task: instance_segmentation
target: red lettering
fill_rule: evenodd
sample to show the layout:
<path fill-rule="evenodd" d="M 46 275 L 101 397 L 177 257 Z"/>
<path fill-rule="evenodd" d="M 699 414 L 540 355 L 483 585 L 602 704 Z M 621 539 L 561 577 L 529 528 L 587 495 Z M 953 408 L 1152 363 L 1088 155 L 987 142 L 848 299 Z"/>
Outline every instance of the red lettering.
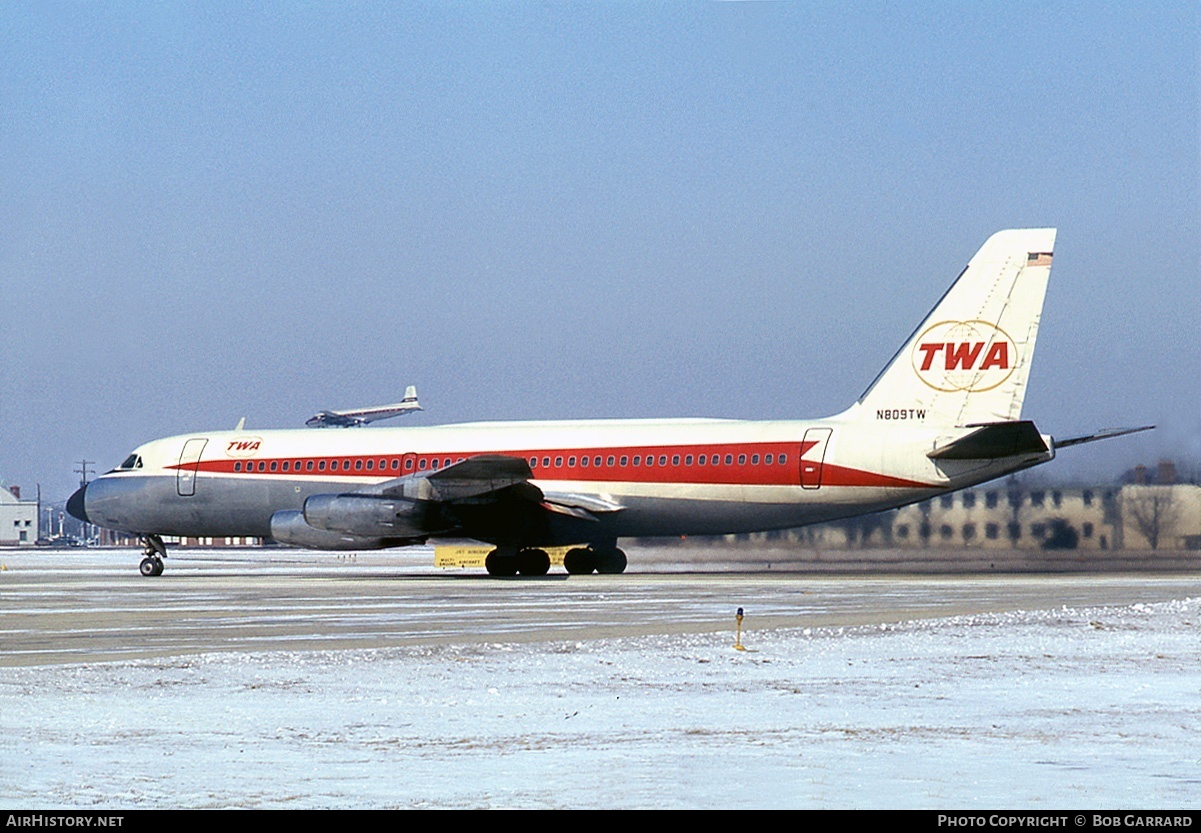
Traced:
<path fill-rule="evenodd" d="M 930 370 L 935 354 L 944 348 L 944 343 L 925 343 L 919 345 L 918 349 L 925 353 L 925 356 L 921 366 L 921 371 L 926 371 Z"/>
<path fill-rule="evenodd" d="M 1008 343 L 1004 341 L 993 343 L 981 367 L 982 370 L 986 370 L 992 367 L 997 367 L 1003 369 L 1008 369 L 1010 365 L 1008 354 Z"/>
<path fill-rule="evenodd" d="M 963 369 L 971 369 L 984 346 L 983 342 L 978 342 L 973 345 L 969 343 L 961 343 L 957 345 L 950 343 L 946 344 L 945 361 L 947 371 L 954 370 L 962 366 Z"/>

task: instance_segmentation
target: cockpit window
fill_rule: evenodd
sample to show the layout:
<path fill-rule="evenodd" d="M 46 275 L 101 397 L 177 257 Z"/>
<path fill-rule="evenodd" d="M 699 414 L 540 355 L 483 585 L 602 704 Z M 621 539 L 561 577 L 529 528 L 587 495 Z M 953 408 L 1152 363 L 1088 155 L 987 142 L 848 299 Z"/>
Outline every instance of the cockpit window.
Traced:
<path fill-rule="evenodd" d="M 143 462 L 140 456 L 135 454 L 131 454 L 115 469 L 119 471 L 126 470 L 141 469 L 143 466 Z"/>

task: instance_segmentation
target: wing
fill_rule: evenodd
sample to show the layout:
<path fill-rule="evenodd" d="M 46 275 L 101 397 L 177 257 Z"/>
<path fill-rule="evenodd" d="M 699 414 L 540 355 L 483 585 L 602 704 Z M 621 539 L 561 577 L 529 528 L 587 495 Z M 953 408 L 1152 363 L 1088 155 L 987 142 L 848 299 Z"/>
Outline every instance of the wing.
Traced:
<path fill-rule="evenodd" d="M 461 535 L 487 541 L 510 541 L 526 543 L 575 542 L 588 539 L 588 530 L 605 516 L 622 511 L 625 507 L 603 495 L 547 492 L 536 485 L 527 460 L 501 455 L 479 455 L 439 470 L 408 475 L 353 492 L 313 495 L 304 502 L 303 523 L 314 532 L 295 528 L 296 518 L 288 517 L 290 534 L 296 543 L 312 547 L 329 533 L 339 537 L 328 539 L 333 543 L 350 539 L 377 542 L 384 546 L 418 542 L 435 535 Z"/>

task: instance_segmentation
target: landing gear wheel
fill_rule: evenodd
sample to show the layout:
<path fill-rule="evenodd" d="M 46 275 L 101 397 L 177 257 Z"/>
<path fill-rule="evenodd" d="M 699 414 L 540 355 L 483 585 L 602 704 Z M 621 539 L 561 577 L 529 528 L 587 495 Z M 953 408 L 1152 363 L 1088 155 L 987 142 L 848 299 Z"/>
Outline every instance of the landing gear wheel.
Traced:
<path fill-rule="evenodd" d="M 150 577 L 161 575 L 164 569 L 163 563 L 160 558 L 148 556 L 141 561 L 139 568 L 140 572 L 143 576 Z"/>
<path fill-rule="evenodd" d="M 491 551 L 485 559 L 485 568 L 490 576 L 510 577 L 516 575 L 521 561 L 513 551 L 505 553 L 498 548 Z"/>
<path fill-rule="evenodd" d="M 596 554 L 589 548 L 578 547 L 570 550 L 564 555 L 563 564 L 566 571 L 573 575 L 587 575 L 595 571 L 597 562 Z"/>
<path fill-rule="evenodd" d="M 148 577 L 158 576 L 162 574 L 164 569 L 163 559 L 167 554 L 165 545 L 160 535 L 156 534 L 140 535 L 143 548 L 144 557 L 139 566 L 139 570 L 142 575 Z"/>
<path fill-rule="evenodd" d="M 523 576 L 543 576 L 548 573 L 550 566 L 550 557 L 544 550 L 535 548 L 522 549 L 517 555 L 520 562 L 519 571 Z"/>
<path fill-rule="evenodd" d="M 597 553 L 597 563 L 596 568 L 598 573 L 603 574 L 618 574 L 623 573 L 626 568 L 628 563 L 626 555 L 621 549 L 614 547 L 614 548 L 602 550 Z"/>

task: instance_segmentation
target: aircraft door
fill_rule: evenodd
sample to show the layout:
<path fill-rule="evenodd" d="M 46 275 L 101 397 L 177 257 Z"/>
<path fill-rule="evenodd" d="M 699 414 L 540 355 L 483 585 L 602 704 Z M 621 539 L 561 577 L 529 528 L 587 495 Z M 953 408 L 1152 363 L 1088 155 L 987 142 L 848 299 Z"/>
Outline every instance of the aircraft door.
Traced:
<path fill-rule="evenodd" d="M 412 474 L 417 470 L 417 455 L 413 452 L 409 452 L 403 455 L 402 461 L 401 476 Z"/>
<path fill-rule="evenodd" d="M 828 442 L 833 430 L 829 428 L 812 428 L 807 430 L 804 436 L 800 458 L 800 478 L 802 487 L 806 489 L 819 489 L 822 481 L 822 471 Z"/>
<path fill-rule="evenodd" d="M 186 441 L 180 456 L 177 472 L 177 491 L 180 496 L 192 496 L 195 492 L 195 481 L 202 453 L 208 441 L 206 438 L 193 438 Z"/>

